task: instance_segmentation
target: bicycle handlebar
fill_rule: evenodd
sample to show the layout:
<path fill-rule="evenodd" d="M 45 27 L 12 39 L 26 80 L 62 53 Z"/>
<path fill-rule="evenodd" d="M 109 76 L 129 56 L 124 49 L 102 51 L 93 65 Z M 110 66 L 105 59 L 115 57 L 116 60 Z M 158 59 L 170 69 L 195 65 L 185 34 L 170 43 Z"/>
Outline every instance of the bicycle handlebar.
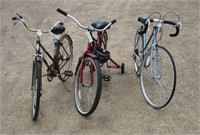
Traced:
<path fill-rule="evenodd" d="M 14 23 L 14 25 L 19 22 L 24 28 L 25 30 L 33 32 L 38 32 L 38 29 L 33 29 L 28 27 L 26 23 L 26 22 L 22 16 L 17 13 L 17 16 L 13 17 L 12 18 L 13 21 L 17 21 Z M 50 31 L 46 30 L 39 30 L 43 33 L 47 33 Z"/>
<path fill-rule="evenodd" d="M 177 23 L 165 20 L 164 21 L 163 23 L 168 24 L 175 26 L 176 30 L 177 31 L 173 34 L 170 34 L 170 37 L 176 37 L 179 33 L 179 31 L 180 23 L 177 24 Z"/>
<path fill-rule="evenodd" d="M 77 19 L 68 13 L 63 10 L 59 8 L 57 8 L 57 12 L 61 13 L 61 14 L 70 18 L 75 21 L 78 26 L 86 30 L 97 31 L 105 31 L 106 29 L 110 27 L 110 25 L 112 25 L 117 22 L 116 21 L 115 19 L 110 22 L 106 27 L 103 28 L 105 29 L 95 29 L 95 28 L 91 26 L 87 27 L 82 25 Z"/>
<path fill-rule="evenodd" d="M 118 21 L 115 19 L 111 21 L 111 23 L 112 25 Z"/>
<path fill-rule="evenodd" d="M 65 16 L 69 15 L 68 14 L 68 13 L 59 8 L 58 7 L 57 12 L 58 12 L 64 15 Z"/>
<path fill-rule="evenodd" d="M 168 35 L 171 37 L 175 37 L 179 34 L 180 28 L 181 26 L 179 25 L 181 25 L 180 22 L 176 23 L 171 21 L 164 20 L 152 19 L 147 18 L 145 22 L 141 22 L 143 23 L 143 26 L 142 26 L 140 31 L 137 33 L 142 34 L 146 33 L 147 30 L 149 26 L 150 21 L 151 22 L 156 22 L 165 24 L 169 24 L 175 26 L 176 30 L 177 31 L 173 34 Z"/>

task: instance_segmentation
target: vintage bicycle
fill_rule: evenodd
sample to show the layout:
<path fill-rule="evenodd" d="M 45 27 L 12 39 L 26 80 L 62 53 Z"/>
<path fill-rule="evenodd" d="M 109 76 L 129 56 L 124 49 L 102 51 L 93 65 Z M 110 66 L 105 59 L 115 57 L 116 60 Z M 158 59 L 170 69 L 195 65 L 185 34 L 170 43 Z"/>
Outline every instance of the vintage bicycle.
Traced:
<path fill-rule="evenodd" d="M 65 29 L 63 22 L 57 21 L 52 27 L 47 30 L 35 29 L 29 28 L 25 20 L 21 15 L 17 14 L 16 16 L 11 19 L 14 21 L 14 26 L 16 23 L 20 23 L 26 31 L 27 33 L 30 32 L 35 32 L 37 36 L 37 41 L 36 39 L 35 44 L 31 44 L 35 50 L 35 54 L 33 55 L 33 59 L 32 80 L 31 88 L 32 92 L 32 119 L 33 121 L 37 120 L 39 111 L 41 93 L 42 89 L 42 77 L 47 76 L 47 79 L 50 83 L 54 77 L 58 77 L 62 82 L 64 82 L 71 76 L 73 76 L 72 68 L 73 54 L 73 43 L 71 37 L 67 34 L 64 33 Z M 53 38 L 54 48 L 54 52 L 53 56 L 48 53 L 48 52 L 42 44 L 40 39 L 44 33 L 49 33 L 51 34 Z M 47 74 L 43 75 L 42 74 L 42 63 L 44 62 L 47 68 Z M 48 64 L 48 63 L 44 56 L 44 52 L 50 59 L 52 64 Z"/>
<path fill-rule="evenodd" d="M 176 85 L 176 69 L 175 64 L 173 58 L 168 50 L 162 46 L 160 46 L 160 42 L 162 38 L 163 32 L 163 24 L 168 24 L 174 26 L 176 30 L 175 34 L 170 34 L 170 37 L 175 37 L 179 34 L 179 30 L 181 26 L 180 18 L 177 14 L 170 12 L 165 14 L 162 19 L 160 12 L 155 12 L 148 16 L 142 16 L 138 17 L 138 21 L 143 24 L 136 32 L 134 45 L 133 56 L 133 60 L 137 76 L 140 76 L 140 84 L 143 95 L 147 103 L 153 108 L 158 109 L 165 107 L 170 101 L 173 97 Z M 170 14 L 175 15 L 178 20 L 175 22 L 165 20 L 165 17 Z M 151 27 L 150 22 L 153 28 L 151 35 L 147 39 L 147 30 Z M 156 15 L 159 18 L 151 18 Z M 158 33 L 161 35 L 159 39 Z"/>
<path fill-rule="evenodd" d="M 84 116 L 88 116 L 94 112 L 99 102 L 101 94 L 102 86 L 102 79 L 106 81 L 110 81 L 111 77 L 108 75 L 102 75 L 101 67 L 109 60 L 114 63 L 114 67 L 113 65 L 107 68 L 121 68 L 121 72 L 124 73 L 124 65 L 123 63 L 120 67 L 110 56 L 110 52 L 106 49 L 108 40 L 108 36 L 106 30 L 108 30 L 116 21 L 117 20 L 107 21 L 99 21 L 95 22 L 88 26 L 84 26 L 78 22 L 78 20 L 71 15 L 67 13 L 61 9 L 58 8 L 57 11 L 63 15 L 75 21 L 75 23 L 83 29 L 86 30 L 88 41 L 87 49 L 82 55 L 79 59 L 76 69 L 75 74 L 76 77 L 75 82 L 75 100 L 76 108 L 79 113 Z M 94 38 L 92 32 L 97 32 L 97 38 Z"/>

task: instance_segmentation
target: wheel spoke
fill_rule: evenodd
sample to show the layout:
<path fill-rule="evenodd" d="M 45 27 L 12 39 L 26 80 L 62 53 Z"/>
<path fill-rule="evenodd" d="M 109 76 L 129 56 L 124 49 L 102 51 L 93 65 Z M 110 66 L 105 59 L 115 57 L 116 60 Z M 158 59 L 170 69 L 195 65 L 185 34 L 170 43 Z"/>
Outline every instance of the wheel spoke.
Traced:
<path fill-rule="evenodd" d="M 93 59 L 89 57 L 87 57 L 83 60 L 85 61 L 79 66 L 76 78 L 75 85 L 75 99 L 76 107 L 79 113 L 84 116 L 87 116 L 94 112 L 94 111 L 96 108 L 100 98 L 101 88 L 101 76 L 100 67 L 98 61 Z M 81 73 L 83 73 L 82 77 L 83 75 L 82 83 L 80 83 L 80 79 Z M 83 66 L 84 66 L 84 68 L 80 68 Z M 80 96 L 80 95 L 81 95 L 81 99 Z M 80 90 L 81 92 L 79 92 Z M 82 94 L 78 94 L 80 93 Z M 82 65 L 83 64 L 85 65 Z M 82 70 L 84 71 L 81 71 Z"/>
<path fill-rule="evenodd" d="M 157 45 L 155 50 L 154 48 L 153 56 L 151 60 L 150 60 L 152 64 L 149 66 L 145 67 L 146 61 L 146 60 L 150 54 L 150 52 L 146 55 L 143 61 L 142 66 L 140 82 L 141 82 L 141 88 L 145 98 L 148 103 L 153 107 L 159 109 L 157 108 L 161 108 L 167 105 L 170 101 L 173 95 L 175 88 L 176 81 L 175 66 L 172 58 L 168 51 L 165 48 L 158 46 Z M 152 70 L 149 69 L 153 68 L 152 69 Z"/>

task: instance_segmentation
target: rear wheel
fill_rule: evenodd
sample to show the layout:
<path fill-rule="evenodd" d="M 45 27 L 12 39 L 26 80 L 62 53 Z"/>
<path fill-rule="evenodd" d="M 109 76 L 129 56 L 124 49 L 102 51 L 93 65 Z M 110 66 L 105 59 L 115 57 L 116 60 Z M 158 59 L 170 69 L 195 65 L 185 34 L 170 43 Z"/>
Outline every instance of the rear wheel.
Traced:
<path fill-rule="evenodd" d="M 70 36 L 66 34 L 64 35 L 60 38 L 60 42 L 62 43 L 59 48 L 60 49 L 58 54 L 59 56 L 59 67 L 60 75 L 58 77 L 60 80 L 64 82 L 65 81 L 69 78 L 69 75 L 65 72 L 72 72 L 72 68 L 73 56 L 73 43 Z"/>
<path fill-rule="evenodd" d="M 42 74 L 42 63 L 38 61 L 35 61 L 33 64 L 32 82 L 32 89 L 31 87 L 32 91 L 32 120 L 35 120 L 33 121 L 37 120 L 38 115 L 39 111 L 40 100 L 41 92 L 42 80 L 41 76 L 42 78 L 41 72 Z"/>
<path fill-rule="evenodd" d="M 143 58 L 142 54 L 143 48 L 142 37 L 139 33 L 138 35 L 138 31 L 137 30 L 135 37 L 134 47 L 133 58 L 134 65 L 135 71 L 137 76 L 140 76 L 140 72 L 142 60 Z"/>
<path fill-rule="evenodd" d="M 87 116 L 93 113 L 95 110 L 99 102 L 101 94 L 102 84 L 102 76 L 99 63 L 98 60 L 90 58 L 91 57 L 86 57 L 82 62 L 78 68 L 75 81 L 75 103 L 77 110 L 81 115 L 86 116 Z"/>

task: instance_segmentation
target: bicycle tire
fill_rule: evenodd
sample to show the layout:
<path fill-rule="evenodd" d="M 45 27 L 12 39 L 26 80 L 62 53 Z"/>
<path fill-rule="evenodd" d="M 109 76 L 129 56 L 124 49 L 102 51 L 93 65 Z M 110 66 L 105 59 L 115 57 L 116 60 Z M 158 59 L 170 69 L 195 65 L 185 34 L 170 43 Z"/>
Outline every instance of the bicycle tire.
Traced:
<path fill-rule="evenodd" d="M 77 73 L 75 81 L 75 103 L 77 111 L 83 116 L 86 117 L 93 113 L 97 107 L 98 104 L 100 99 L 102 87 L 102 76 L 99 61 L 90 57 L 86 57 L 86 58 L 82 60 L 82 62 L 79 67 Z M 81 85 L 80 81 L 81 76 L 80 78 L 81 67 L 83 67 L 83 81 Z M 91 94 L 93 97 L 89 99 L 91 99 L 91 103 L 88 103 L 88 98 Z M 95 78 L 93 80 L 93 82 L 91 78 Z M 93 92 L 94 94 L 90 93 Z M 91 69 L 95 68 L 94 69 L 94 70 Z M 87 102 L 86 103 L 86 104 L 83 103 Z M 88 72 L 87 70 L 88 68 Z"/>
<path fill-rule="evenodd" d="M 140 79 L 141 89 L 144 97 L 147 103 L 152 107 L 156 109 L 160 109 L 166 106 L 171 100 L 174 94 L 176 85 L 176 69 L 174 61 L 171 55 L 168 50 L 163 47 L 156 45 L 154 49 L 153 48 L 152 63 L 152 72 L 151 74 L 151 72 L 150 63 L 151 55 L 150 51 L 146 54 L 142 64 Z M 160 93 L 155 93 L 158 91 Z M 154 74 L 152 74 L 152 73 L 156 73 Z"/>
<path fill-rule="evenodd" d="M 136 31 L 134 44 L 133 59 L 134 66 L 135 72 L 137 76 L 140 76 L 140 72 L 142 61 L 142 60 L 144 57 L 142 53 L 140 52 L 142 52 L 144 47 L 143 46 L 142 35 L 137 32 L 139 31 Z"/>
<path fill-rule="evenodd" d="M 60 39 L 61 44 L 62 43 L 59 48 L 59 63 L 58 61 L 59 65 L 59 69 L 60 75 L 57 77 L 63 82 L 65 82 L 69 77 L 70 76 L 66 76 L 65 71 L 72 71 L 73 55 L 73 43 L 71 38 L 68 34 L 64 34 Z"/>
<path fill-rule="evenodd" d="M 33 66 L 32 81 L 32 119 L 33 121 L 37 120 L 39 111 L 40 101 L 41 92 L 42 84 L 42 63 L 39 61 L 35 60 L 35 62 L 33 62 Z"/>

